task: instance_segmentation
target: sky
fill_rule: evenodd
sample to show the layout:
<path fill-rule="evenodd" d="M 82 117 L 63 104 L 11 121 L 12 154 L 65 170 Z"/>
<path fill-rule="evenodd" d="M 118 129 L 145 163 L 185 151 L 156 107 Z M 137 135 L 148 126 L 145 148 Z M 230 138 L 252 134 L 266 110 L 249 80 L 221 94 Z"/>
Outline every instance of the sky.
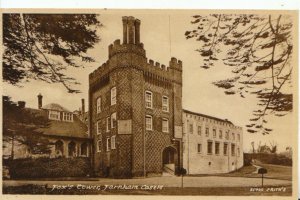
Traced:
<path fill-rule="evenodd" d="M 98 30 L 101 40 L 93 49 L 89 50 L 88 54 L 95 58 L 96 63 L 86 64 L 86 68 L 74 69 L 68 69 L 67 74 L 77 79 L 82 84 L 74 87 L 82 92 L 78 94 L 69 94 L 65 88 L 60 84 L 48 84 L 41 81 L 32 81 L 22 84 L 22 88 L 3 83 L 3 93 L 12 97 L 12 101 L 26 101 L 26 107 L 38 108 L 37 96 L 40 92 L 43 96 L 43 105 L 51 103 L 58 103 L 70 110 L 78 110 L 81 106 L 81 99 L 84 98 L 88 103 L 88 75 L 108 59 L 108 45 L 117 39 L 122 39 L 122 16 L 131 15 L 141 20 L 141 42 L 144 43 L 147 58 L 168 66 L 171 57 L 175 57 L 183 61 L 183 108 L 191 111 L 198 112 L 220 118 L 230 120 L 236 125 L 243 127 L 244 131 L 244 151 L 248 152 L 251 148 L 251 142 L 254 141 L 256 145 L 260 142 L 269 145 L 269 142 L 274 142 L 278 144 L 279 151 L 283 151 L 287 146 L 291 146 L 294 134 L 290 125 L 297 123 L 291 113 L 281 118 L 273 117 L 268 119 L 269 123 L 269 127 L 274 129 L 270 135 L 264 136 L 260 134 L 249 134 L 246 130 L 245 126 L 249 121 L 252 112 L 257 102 L 253 95 L 246 98 L 241 98 L 235 95 L 225 95 L 223 90 L 213 85 L 212 82 L 226 77 L 227 73 L 222 63 L 218 63 L 214 68 L 207 70 L 200 68 L 202 60 L 198 53 L 194 50 L 199 47 L 199 44 L 193 40 L 186 40 L 184 34 L 186 30 L 190 30 L 194 27 L 190 24 L 192 14 L 201 14 L 202 11 L 198 11 L 164 12 L 131 11 L 102 11 L 99 18 L 103 26 Z"/>

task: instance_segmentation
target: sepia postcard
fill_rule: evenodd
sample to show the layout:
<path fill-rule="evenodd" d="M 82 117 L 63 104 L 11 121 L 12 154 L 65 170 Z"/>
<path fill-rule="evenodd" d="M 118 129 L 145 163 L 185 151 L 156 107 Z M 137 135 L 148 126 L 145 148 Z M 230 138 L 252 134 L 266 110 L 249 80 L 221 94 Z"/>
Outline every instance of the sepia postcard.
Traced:
<path fill-rule="evenodd" d="M 3 9 L 1 14 L 2 42 L 2 170 L 2 196 L 23 195 L 83 195 L 89 198 L 93 195 L 122 195 L 129 197 L 133 195 L 152 196 L 156 198 L 174 197 L 223 198 L 234 196 L 241 198 L 275 198 L 294 199 L 298 193 L 297 147 L 298 135 L 298 11 L 244 10 L 126 10 L 97 9 L 92 10 L 52 9 Z"/>

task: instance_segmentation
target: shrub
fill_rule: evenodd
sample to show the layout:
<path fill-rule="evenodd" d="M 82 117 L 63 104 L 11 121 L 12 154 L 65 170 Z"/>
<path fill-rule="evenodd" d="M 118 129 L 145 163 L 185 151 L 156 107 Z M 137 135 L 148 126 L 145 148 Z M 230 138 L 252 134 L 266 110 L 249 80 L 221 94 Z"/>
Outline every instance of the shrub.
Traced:
<path fill-rule="evenodd" d="M 45 178 L 66 177 L 79 177 L 86 176 L 91 173 L 91 167 L 90 162 L 88 158 L 38 158 L 34 159 L 30 158 L 24 159 L 18 159 L 10 161 L 9 165 L 9 171 L 11 178 L 16 179 L 39 178 Z"/>

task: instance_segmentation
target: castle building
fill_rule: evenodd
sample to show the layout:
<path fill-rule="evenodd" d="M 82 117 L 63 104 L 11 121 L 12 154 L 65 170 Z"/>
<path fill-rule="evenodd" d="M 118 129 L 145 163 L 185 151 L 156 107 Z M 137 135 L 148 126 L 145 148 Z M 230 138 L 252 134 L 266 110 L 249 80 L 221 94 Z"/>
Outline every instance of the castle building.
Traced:
<path fill-rule="evenodd" d="M 242 128 L 234 125 L 232 122 L 203 114 L 192 112 L 187 110 L 183 110 L 183 121 L 184 125 L 183 132 L 183 167 L 187 170 L 187 174 L 206 174 L 225 173 L 239 169 L 243 166 L 243 137 Z"/>
<path fill-rule="evenodd" d="M 147 176 L 154 174 L 161 174 L 165 169 L 174 174 L 176 168 L 182 167 L 182 68 L 182 62 L 172 57 L 168 66 L 147 59 L 145 50 L 143 45 L 140 41 L 140 20 L 130 17 L 123 17 L 123 42 L 117 40 L 108 47 L 109 55 L 109 59 L 101 66 L 89 75 L 89 129 L 94 141 L 93 160 L 93 164 L 96 174 L 103 176 L 118 177 Z"/>

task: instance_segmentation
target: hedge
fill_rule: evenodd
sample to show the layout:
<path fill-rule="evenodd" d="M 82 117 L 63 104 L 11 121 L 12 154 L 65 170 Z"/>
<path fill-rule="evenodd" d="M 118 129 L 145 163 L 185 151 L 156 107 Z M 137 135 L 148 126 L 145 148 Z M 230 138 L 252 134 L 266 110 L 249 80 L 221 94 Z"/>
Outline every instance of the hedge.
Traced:
<path fill-rule="evenodd" d="M 41 158 L 31 159 L 33 158 L 19 159 L 11 160 L 8 165 L 9 169 L 10 177 L 13 179 L 17 179 L 40 178 L 46 178 L 69 177 L 83 177 L 89 175 L 92 171 L 90 162 L 89 158 L 84 158 L 79 157 L 75 158 Z"/>

